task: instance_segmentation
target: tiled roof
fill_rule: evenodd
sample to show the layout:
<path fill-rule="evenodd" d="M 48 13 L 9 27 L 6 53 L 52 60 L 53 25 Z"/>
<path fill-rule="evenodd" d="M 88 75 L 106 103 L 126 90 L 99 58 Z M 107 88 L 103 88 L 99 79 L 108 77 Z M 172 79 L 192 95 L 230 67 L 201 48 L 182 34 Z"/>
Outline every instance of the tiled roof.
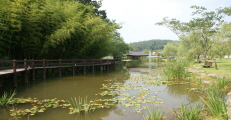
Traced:
<path fill-rule="evenodd" d="M 142 51 L 129 51 L 131 52 L 125 55 L 128 56 L 148 56 L 150 54 L 145 53 Z"/>

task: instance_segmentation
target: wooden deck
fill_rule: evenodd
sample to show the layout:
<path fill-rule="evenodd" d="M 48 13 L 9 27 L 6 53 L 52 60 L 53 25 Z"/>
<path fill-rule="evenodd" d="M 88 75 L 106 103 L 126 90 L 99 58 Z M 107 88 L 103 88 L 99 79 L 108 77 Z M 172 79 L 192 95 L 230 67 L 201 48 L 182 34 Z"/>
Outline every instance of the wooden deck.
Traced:
<path fill-rule="evenodd" d="M 37 73 L 36 71 L 41 70 L 43 71 L 43 78 L 46 78 L 47 74 L 47 72 L 50 68 L 52 70 L 52 74 L 54 74 L 54 69 L 58 69 L 59 73 L 59 76 L 62 76 L 63 69 L 66 69 L 71 68 L 73 74 L 75 74 L 77 68 L 82 68 L 82 72 L 85 74 L 87 70 L 85 69 L 89 68 L 92 69 L 93 74 L 95 70 L 99 71 L 108 70 L 115 67 L 115 60 L 113 59 L 79 59 L 73 60 L 75 59 L 69 60 L 60 60 L 62 59 L 56 60 L 45 60 L 47 59 L 39 60 L 28 60 L 24 59 L 26 60 L 0 60 L 0 87 L 2 87 L 2 83 L 4 82 L 4 75 L 9 74 L 13 74 L 14 78 L 13 79 L 13 86 L 16 87 L 17 87 L 17 73 L 23 73 L 25 83 L 28 83 L 28 72 L 29 70 L 31 74 L 30 75 L 33 80 L 35 80 L 35 77 Z M 98 67 L 98 69 L 95 68 Z"/>

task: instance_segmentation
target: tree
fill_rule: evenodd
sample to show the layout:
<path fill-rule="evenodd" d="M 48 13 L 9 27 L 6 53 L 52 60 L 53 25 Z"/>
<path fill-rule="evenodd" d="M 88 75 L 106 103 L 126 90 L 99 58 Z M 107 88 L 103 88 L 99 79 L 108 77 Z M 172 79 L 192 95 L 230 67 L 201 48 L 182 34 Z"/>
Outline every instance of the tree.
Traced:
<path fill-rule="evenodd" d="M 110 44 L 111 52 L 110 52 L 113 57 L 123 57 L 124 54 L 128 53 L 129 49 L 130 49 L 129 45 L 125 43 L 123 39 L 120 35 L 120 33 L 116 32 L 115 33 L 115 37 L 113 39 L 112 43 Z"/>
<path fill-rule="evenodd" d="M 163 51 L 162 50 L 162 55 L 165 57 L 176 57 L 177 55 L 179 44 L 178 42 L 170 42 L 172 43 L 167 43 L 167 45 L 165 45 Z"/>
<path fill-rule="evenodd" d="M 220 59 L 224 57 L 226 55 L 230 55 L 231 53 L 231 35 L 230 37 L 231 33 L 231 23 L 224 23 L 219 31 L 215 34 L 214 33 L 215 42 L 215 46 L 211 48 L 210 55 L 213 56 L 219 56 Z"/>
<path fill-rule="evenodd" d="M 2 54 L 0 54 L 0 58 L 15 59 L 60 59 L 95 58 L 100 58 L 106 55 L 110 55 L 111 47 L 106 47 L 111 45 L 115 36 L 115 31 L 121 28 L 119 24 L 114 23 L 112 24 L 109 19 L 103 19 L 101 15 L 96 15 L 95 9 L 99 9 L 100 4 L 94 2 L 86 0 L 84 4 L 71 0 L 1 0 L 0 3 L 0 50 Z M 88 5 L 87 2 L 91 2 Z"/>
<path fill-rule="evenodd" d="M 206 56 L 213 44 L 213 39 L 214 41 L 213 34 L 217 32 L 219 27 L 223 21 L 222 22 L 222 17 L 224 17 L 220 14 L 220 10 L 216 10 L 214 13 L 214 11 L 206 12 L 207 9 L 203 7 L 195 6 L 190 7 L 193 8 L 196 10 L 196 11 L 192 13 L 193 16 L 197 15 L 188 22 L 180 22 L 179 20 L 173 19 L 164 18 L 162 22 L 159 22 L 155 24 L 158 25 L 164 26 L 168 28 L 178 36 L 180 40 L 181 40 L 185 41 L 184 36 L 186 36 L 192 33 L 198 33 L 200 38 L 199 37 L 200 42 L 198 42 L 198 46 L 199 44 L 203 50 L 201 51 L 203 55 L 205 58 L 204 60 L 206 61 Z M 191 42 L 191 41 L 192 40 L 188 41 Z"/>

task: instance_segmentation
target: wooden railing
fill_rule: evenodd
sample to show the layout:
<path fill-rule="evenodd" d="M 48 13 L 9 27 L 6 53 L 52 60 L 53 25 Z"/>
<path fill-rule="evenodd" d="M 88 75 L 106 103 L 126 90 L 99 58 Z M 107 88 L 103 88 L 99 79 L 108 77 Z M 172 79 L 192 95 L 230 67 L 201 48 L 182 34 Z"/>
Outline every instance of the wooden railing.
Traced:
<path fill-rule="evenodd" d="M 22 72 L 22 75 L 23 73 L 25 83 L 28 83 L 28 72 L 26 71 L 30 71 L 30 73 L 31 79 L 35 80 L 36 72 L 38 70 L 42 70 L 43 72 L 43 78 L 46 78 L 47 73 L 48 69 L 52 69 L 52 74 L 54 74 L 54 69 L 58 69 L 59 75 L 60 76 L 62 76 L 62 68 L 71 68 L 74 75 L 75 73 L 76 68 L 81 67 L 82 67 L 83 72 L 84 74 L 86 73 L 86 69 L 88 66 L 91 67 L 93 73 L 95 69 L 95 66 L 98 66 L 98 70 L 102 71 L 107 69 L 109 72 L 110 67 L 113 67 L 115 63 L 115 60 L 113 59 L 79 59 L 65 60 L 61 59 L 57 60 L 49 60 L 45 59 L 41 60 L 29 60 L 23 59 L 25 60 L 0 60 L 0 87 L 2 87 L 2 84 L 4 80 L 4 75 L 7 74 L 13 74 L 13 79 L 12 79 L 14 88 L 15 87 L 17 87 L 17 73 Z"/>
<path fill-rule="evenodd" d="M 61 59 L 57 60 L 50 60 L 46 59 L 40 60 L 32 60 L 34 59 L 29 60 L 23 59 L 25 60 L 0 60 L 0 70 L 13 69 L 14 72 L 16 72 L 16 69 L 19 68 L 24 68 L 25 70 L 32 69 L 50 68 L 68 67 L 83 66 L 101 65 L 111 64 L 115 64 L 115 60 L 113 59 L 79 59 L 65 60 Z"/>

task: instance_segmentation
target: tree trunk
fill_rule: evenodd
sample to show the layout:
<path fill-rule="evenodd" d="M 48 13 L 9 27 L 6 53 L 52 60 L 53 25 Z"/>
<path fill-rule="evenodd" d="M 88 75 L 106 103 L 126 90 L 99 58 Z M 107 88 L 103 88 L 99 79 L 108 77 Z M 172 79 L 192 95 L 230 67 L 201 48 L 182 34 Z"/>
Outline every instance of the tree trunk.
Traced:
<path fill-rule="evenodd" d="M 197 55 L 197 63 L 198 63 L 202 62 L 198 59 L 200 59 L 200 55 Z"/>

